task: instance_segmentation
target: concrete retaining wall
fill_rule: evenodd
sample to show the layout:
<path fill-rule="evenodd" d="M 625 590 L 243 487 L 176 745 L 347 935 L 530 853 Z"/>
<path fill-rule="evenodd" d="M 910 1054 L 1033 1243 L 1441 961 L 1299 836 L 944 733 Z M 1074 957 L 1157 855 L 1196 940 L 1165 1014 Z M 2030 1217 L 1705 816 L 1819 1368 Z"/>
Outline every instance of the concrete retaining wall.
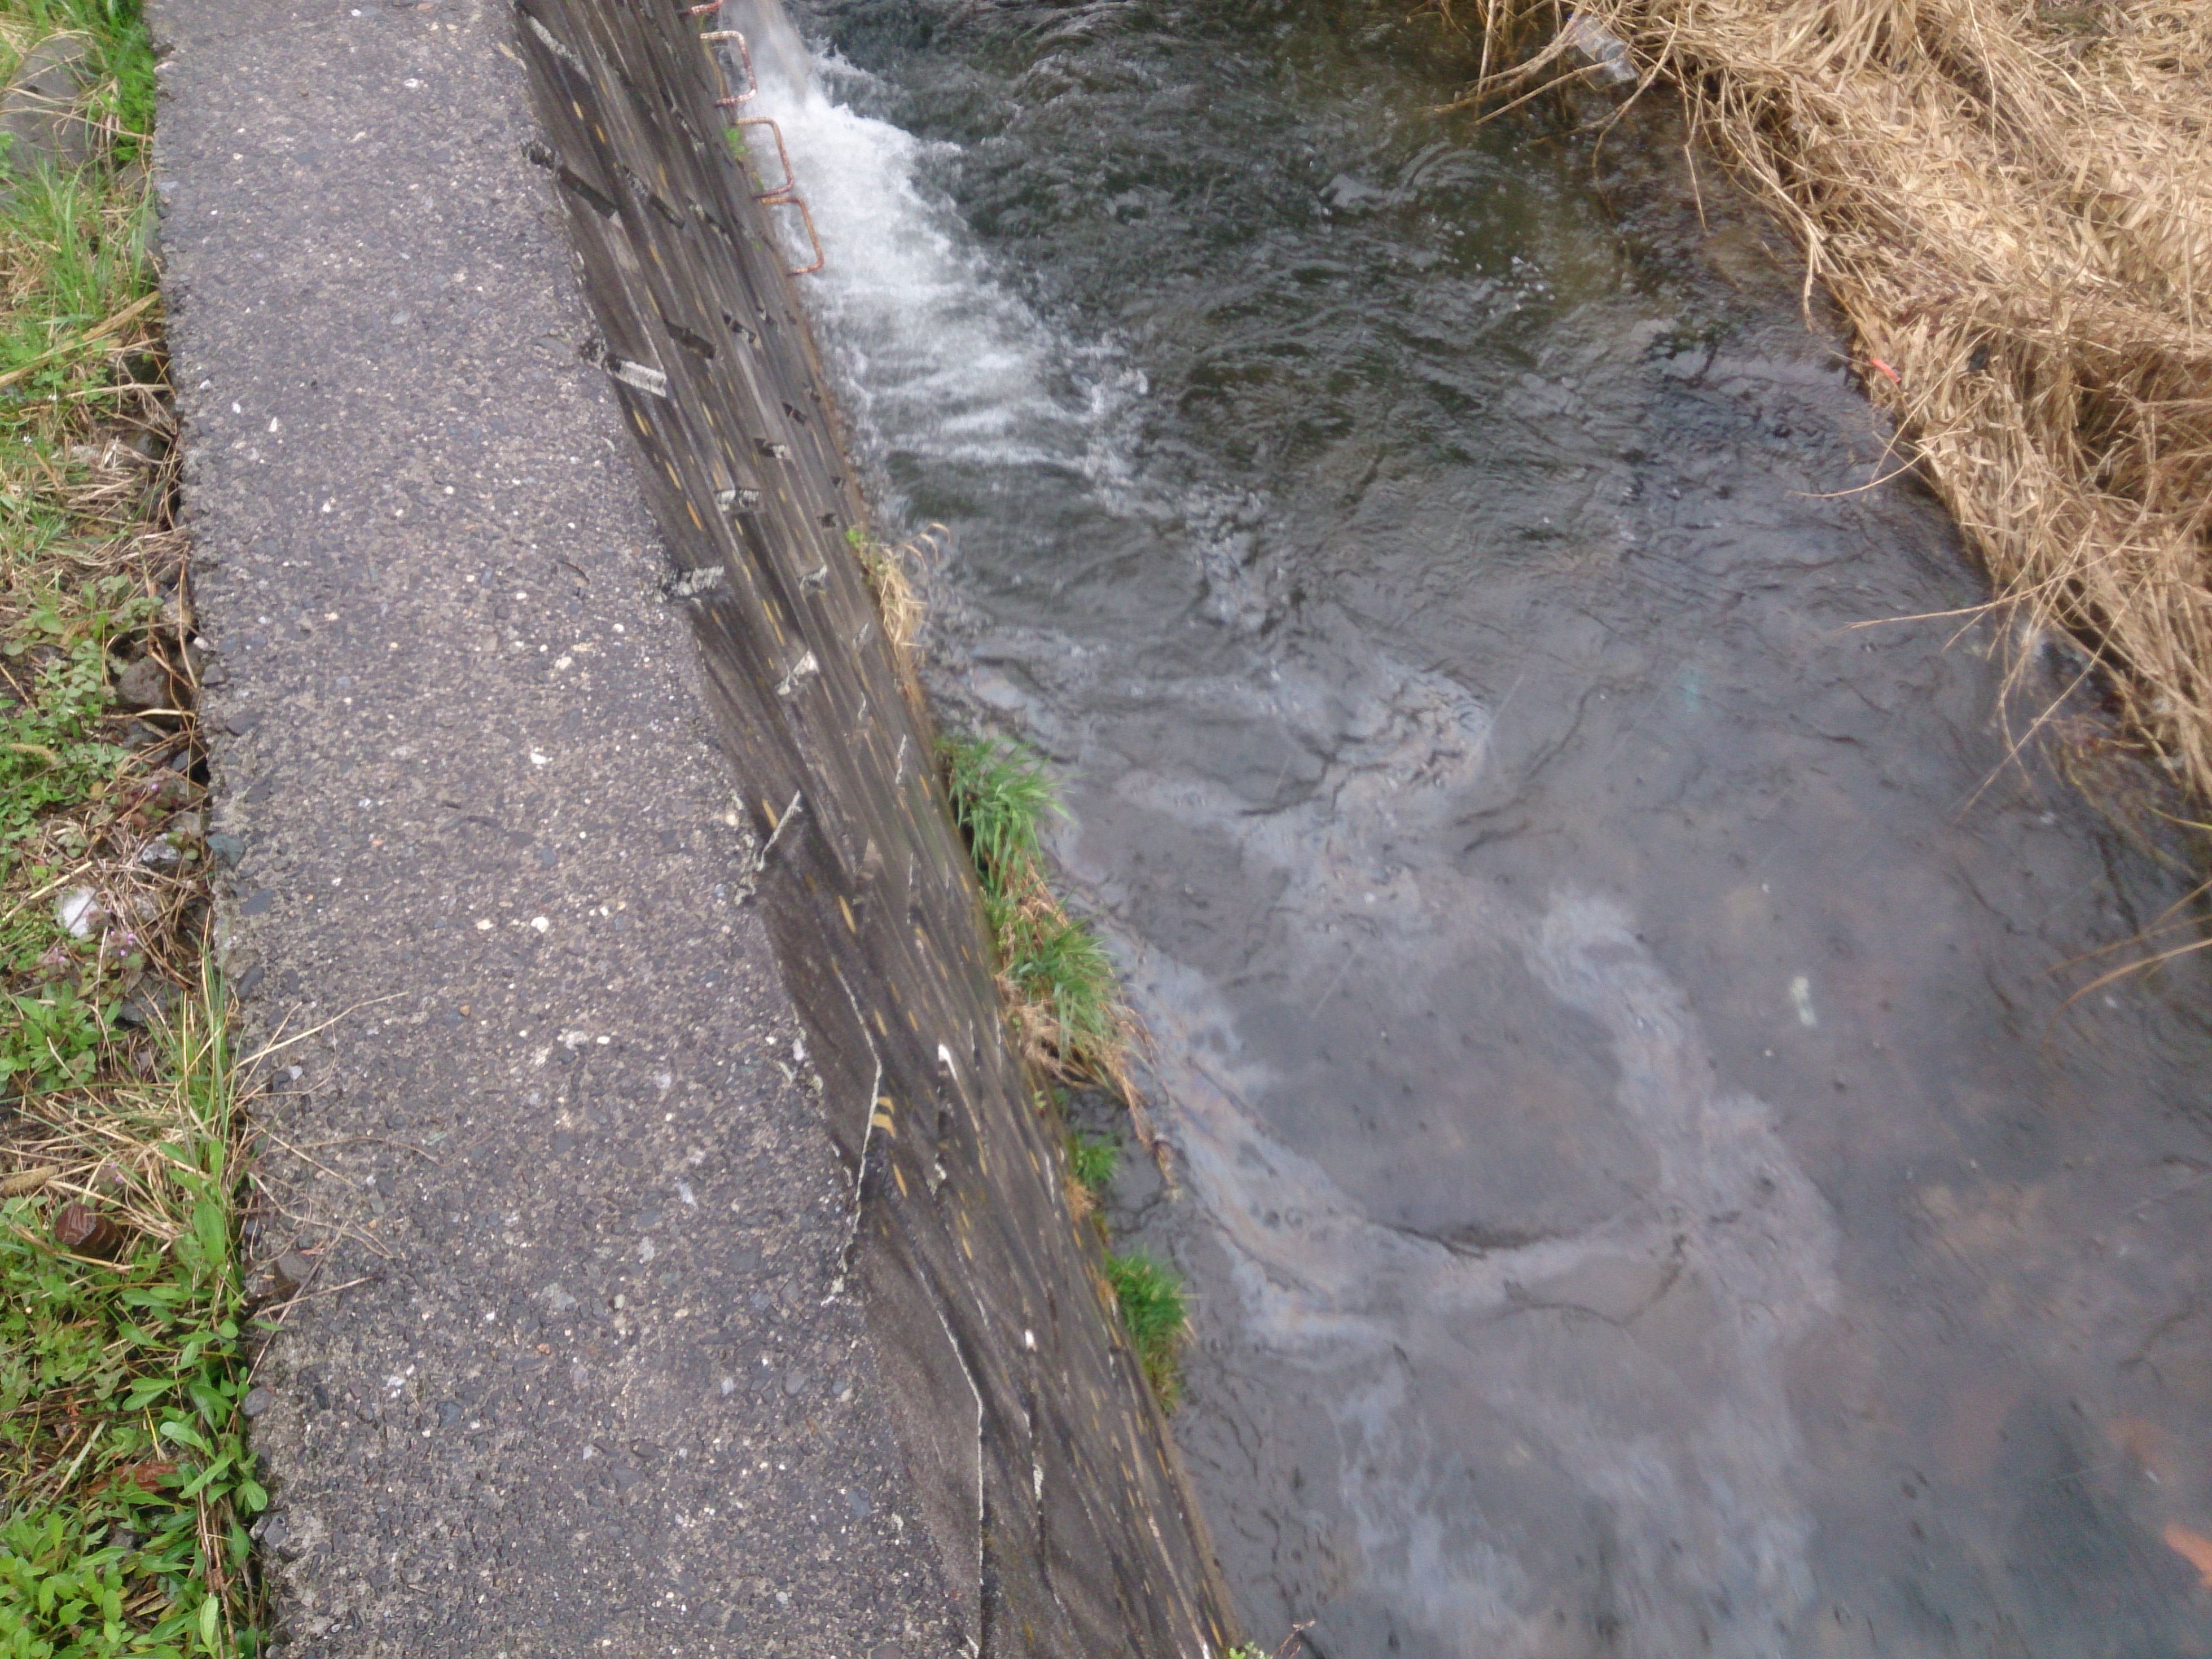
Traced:
<path fill-rule="evenodd" d="M 1062 1200 L 1054 1139 L 1003 1037 L 973 879 L 848 534 L 866 519 L 781 248 L 757 194 L 777 181 L 747 177 L 725 137 L 724 78 L 698 35 L 717 23 L 665 0 L 525 0 L 517 27 L 546 138 L 532 156 L 557 180 L 603 338 L 600 362 L 620 387 L 645 494 L 675 562 L 669 590 L 688 610 L 704 657 L 710 702 L 759 846 L 758 896 L 823 1083 L 819 1104 L 854 1182 L 848 1293 L 860 1297 L 895 1404 L 899 1434 L 969 1639 L 986 1653 L 1218 1655 L 1227 1644 L 1227 1605 L 1155 1406 L 1100 1302 L 1092 1253 Z"/>

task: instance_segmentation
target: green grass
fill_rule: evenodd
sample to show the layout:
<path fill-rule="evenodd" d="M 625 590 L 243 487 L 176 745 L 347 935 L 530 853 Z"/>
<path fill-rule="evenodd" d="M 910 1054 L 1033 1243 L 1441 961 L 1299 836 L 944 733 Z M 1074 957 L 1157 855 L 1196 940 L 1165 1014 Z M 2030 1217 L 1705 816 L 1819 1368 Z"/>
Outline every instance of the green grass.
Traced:
<path fill-rule="evenodd" d="M 0 17 L 9 46 L 3 59 L 9 74 L 23 49 L 50 34 L 66 32 L 87 36 L 95 75 L 83 106 L 91 120 L 107 130 L 106 147 L 118 166 L 139 158 L 153 131 L 156 94 L 155 56 L 142 19 L 140 0 L 5 0 Z"/>
<path fill-rule="evenodd" d="M 1110 1138 L 1088 1136 L 1079 1131 L 1071 1131 L 1067 1138 L 1068 1166 L 1073 1178 L 1091 1194 L 1094 1201 L 1103 1200 L 1118 1170 L 1120 1157 L 1119 1145 Z"/>
<path fill-rule="evenodd" d="M 246 1129 L 222 995 L 205 964 L 204 792 L 190 714 L 128 715 L 115 706 L 114 680 L 131 658 L 157 653 L 190 680 L 180 633 L 183 544 L 173 526 L 172 435 L 142 170 L 154 112 L 153 57 L 135 0 L 0 0 L 0 76 L 52 31 L 84 34 L 94 73 L 79 107 L 92 126 L 94 161 L 73 176 L 12 168 L 0 210 L 0 1659 L 252 1655 L 262 1646 L 246 1526 L 267 1501 L 244 1443 L 240 1404 L 251 1378 L 238 1255 Z M 63 927 L 57 903 L 81 893 L 91 907 L 78 933 Z"/>
<path fill-rule="evenodd" d="M 1020 1044 L 1030 1057 L 1065 1078 L 1097 1082 L 1128 1097 L 1126 1047 L 1132 1024 L 1110 957 L 1088 925 L 1066 914 L 1046 880 L 1041 831 L 1045 819 L 1063 811 L 1041 763 L 1010 742 L 989 738 L 945 739 L 939 748 L 948 793 L 976 869 L 1012 1006 L 1008 1012 Z"/>
<path fill-rule="evenodd" d="M 1040 830 L 1045 817 L 1062 811 L 1041 763 L 1012 743 L 993 738 L 944 739 L 940 744 L 948 791 L 957 819 L 967 839 L 988 896 L 1003 904 L 1021 897 L 1041 859 Z"/>
<path fill-rule="evenodd" d="M 34 671 L 27 702 L 0 714 L 0 875 L 15 861 L 17 848 L 32 839 L 52 809 L 90 799 L 129 760 L 129 751 L 105 737 L 101 726 L 111 702 L 105 641 L 93 638 L 80 640 Z"/>
<path fill-rule="evenodd" d="M 1181 1351 L 1188 1332 L 1188 1310 L 1182 1283 L 1175 1272 L 1142 1252 L 1106 1255 L 1103 1270 L 1121 1314 L 1121 1322 L 1146 1376 L 1165 1410 L 1173 1411 L 1179 1399 Z"/>
<path fill-rule="evenodd" d="M 161 1063 L 140 1081 L 76 1091 L 64 1109 L 42 1113 L 42 1133 L 29 1151 L 73 1178 L 55 1186 L 95 1194 L 120 1239 L 102 1258 L 70 1255 L 52 1239 L 57 1192 L 0 1201 L 0 1468 L 9 1498 L 0 1528 L 0 1655 L 20 1659 L 249 1654 L 256 1650 L 246 1523 L 268 1503 L 244 1441 L 240 1405 L 250 1381 L 236 1244 L 244 1126 L 220 991 L 210 978 L 155 1037 Z"/>

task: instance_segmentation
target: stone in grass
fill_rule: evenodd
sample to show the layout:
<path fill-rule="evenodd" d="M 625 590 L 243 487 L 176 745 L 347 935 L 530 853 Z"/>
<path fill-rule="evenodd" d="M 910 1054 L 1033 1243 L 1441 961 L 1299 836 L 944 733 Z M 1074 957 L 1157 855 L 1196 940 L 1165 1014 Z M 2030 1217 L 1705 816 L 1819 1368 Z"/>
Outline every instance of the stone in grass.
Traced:
<path fill-rule="evenodd" d="M 89 937 L 104 919 L 104 913 L 93 890 L 86 886 L 68 890 L 59 897 L 55 912 L 57 923 L 74 938 L 83 939 Z"/>
<path fill-rule="evenodd" d="M 39 43 L 23 58 L 0 102 L 0 133 L 7 137 L 5 164 L 13 173 L 28 173 L 44 166 L 72 172 L 87 165 L 93 156 L 94 130 L 77 106 L 90 68 L 88 41 L 79 34 L 55 34 Z"/>
<path fill-rule="evenodd" d="M 125 997 L 117 1010 L 117 1023 L 128 1028 L 145 1028 L 163 1024 L 181 1000 L 181 994 L 175 985 L 162 981 L 149 981 L 141 984 Z"/>
<path fill-rule="evenodd" d="M 173 687 L 168 669 L 158 658 L 149 655 L 131 661 L 121 670 L 115 679 L 115 693 L 118 702 L 124 707 L 133 710 L 170 708 Z"/>

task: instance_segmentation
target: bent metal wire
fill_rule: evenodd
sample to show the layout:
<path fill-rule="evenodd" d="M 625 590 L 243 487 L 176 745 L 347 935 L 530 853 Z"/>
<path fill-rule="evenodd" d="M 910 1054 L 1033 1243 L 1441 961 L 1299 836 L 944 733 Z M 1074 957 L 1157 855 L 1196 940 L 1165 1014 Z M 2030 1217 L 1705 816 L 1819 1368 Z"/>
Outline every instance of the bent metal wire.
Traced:
<path fill-rule="evenodd" d="M 745 126 L 766 126 L 773 136 L 782 174 L 782 184 L 755 192 L 755 199 L 764 207 L 796 209 L 814 254 L 812 263 L 786 270 L 793 277 L 819 273 L 826 264 L 826 255 L 808 204 L 797 190 L 795 172 L 779 125 L 772 118 L 732 116 L 726 130 L 741 136 Z M 702 31 L 699 37 L 720 82 L 724 94 L 716 100 L 717 107 L 733 112 L 757 95 L 760 85 L 747 44 L 741 31 L 719 28 Z M 733 45 L 745 76 L 745 90 L 732 90 L 725 49 Z M 713 16 L 719 14 L 726 0 L 705 0 L 684 9 L 686 16 Z"/>

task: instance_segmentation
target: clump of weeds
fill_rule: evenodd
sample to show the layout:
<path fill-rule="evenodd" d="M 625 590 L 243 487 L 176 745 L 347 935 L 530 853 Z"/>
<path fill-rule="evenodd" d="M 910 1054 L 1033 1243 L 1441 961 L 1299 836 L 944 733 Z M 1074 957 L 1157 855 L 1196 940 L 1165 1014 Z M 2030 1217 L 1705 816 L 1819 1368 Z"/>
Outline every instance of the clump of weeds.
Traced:
<path fill-rule="evenodd" d="M 1188 1319 L 1187 1301 L 1182 1280 L 1174 1271 L 1143 1252 L 1106 1255 L 1103 1267 L 1124 1328 L 1143 1372 L 1164 1408 L 1172 1413 L 1179 1401 L 1181 1352 L 1188 1336 Z"/>
<path fill-rule="evenodd" d="M 988 919 L 997 944 L 1002 992 L 1018 1045 L 1031 1062 L 1065 1081 L 1097 1083 L 1133 1104 L 1127 1052 L 1136 1027 L 1121 994 L 1111 959 L 1087 924 L 1066 913 L 1046 879 L 1041 836 L 1043 821 L 1063 810 L 1040 762 L 1009 741 L 982 738 L 944 739 L 939 749 L 947 791 L 981 881 Z"/>
<path fill-rule="evenodd" d="M 948 794 L 978 875 L 998 953 L 1001 995 L 1018 1044 L 1032 1066 L 1061 1083 L 1097 1085 L 1117 1096 L 1129 1109 L 1139 1140 L 1151 1143 L 1129 1075 L 1129 1051 L 1136 1030 L 1108 953 L 1090 928 L 1064 909 L 1046 880 L 1042 825 L 1062 807 L 1041 763 L 1012 743 L 992 737 L 945 739 L 939 746 Z M 1102 1265 L 1103 1280 L 1146 1378 L 1164 1408 L 1172 1412 L 1180 1396 L 1180 1353 L 1188 1333 L 1188 1310 L 1182 1281 L 1173 1271 L 1146 1255 L 1107 1253 Z M 1118 1167 L 1119 1148 L 1112 1139 L 1067 1132 L 1065 1190 L 1076 1218 L 1097 1217 Z"/>

